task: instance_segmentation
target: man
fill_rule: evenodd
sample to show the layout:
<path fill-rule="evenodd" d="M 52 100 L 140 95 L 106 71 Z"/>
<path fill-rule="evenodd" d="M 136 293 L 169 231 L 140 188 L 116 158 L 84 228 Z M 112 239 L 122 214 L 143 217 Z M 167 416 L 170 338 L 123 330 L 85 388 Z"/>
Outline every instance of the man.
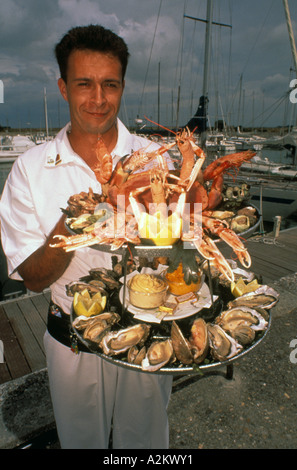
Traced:
<path fill-rule="evenodd" d="M 171 392 L 172 378 L 168 376 L 141 373 L 117 367 L 86 351 L 72 353 L 69 332 L 69 316 L 72 300 L 66 295 L 65 285 L 88 274 L 89 269 L 100 266 L 111 266 L 111 255 L 87 247 L 67 254 L 62 248 L 50 248 L 54 234 L 67 234 L 61 209 L 66 207 L 69 196 L 91 188 L 99 194 L 101 188 L 92 169 L 96 161 L 95 147 L 100 134 L 115 163 L 119 158 L 147 145 L 148 141 L 129 133 L 117 117 L 125 84 L 124 79 L 129 53 L 123 40 L 110 31 L 100 26 L 75 27 L 65 35 L 55 49 L 61 75 L 58 84 L 62 96 L 69 104 L 70 122 L 51 142 L 35 147 L 18 158 L 7 180 L 0 204 L 2 239 L 3 247 L 7 257 L 9 274 L 12 278 L 22 279 L 29 290 L 39 292 L 50 285 L 52 296 L 52 304 L 49 315 L 47 331 L 44 338 L 51 393 L 58 433 L 62 448 L 107 448 L 112 424 L 114 448 L 168 448 L 168 423 L 166 410 Z"/>

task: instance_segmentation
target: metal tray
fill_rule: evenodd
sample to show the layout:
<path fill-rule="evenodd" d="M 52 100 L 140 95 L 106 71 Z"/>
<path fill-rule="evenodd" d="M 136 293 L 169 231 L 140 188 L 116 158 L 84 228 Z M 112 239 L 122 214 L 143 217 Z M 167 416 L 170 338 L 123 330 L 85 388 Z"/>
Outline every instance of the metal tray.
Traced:
<path fill-rule="evenodd" d="M 72 327 L 73 333 L 77 336 L 78 340 L 88 348 L 90 352 L 97 355 L 108 362 L 109 362 L 120 367 L 144 373 L 155 374 L 173 375 L 176 376 L 180 375 L 199 374 L 232 364 L 233 362 L 238 360 L 254 350 L 265 338 L 271 326 L 271 315 L 269 311 L 269 317 L 268 324 L 266 329 L 258 339 L 257 339 L 247 348 L 242 351 L 237 355 L 225 361 L 214 361 L 214 362 L 191 366 L 182 365 L 174 367 L 174 365 L 170 366 L 165 366 L 154 372 L 143 370 L 140 365 L 131 364 L 114 356 L 108 356 L 103 353 L 94 345 L 84 339 L 79 332 Z M 72 310 L 71 312 L 70 316 L 71 326 L 75 317 Z"/>

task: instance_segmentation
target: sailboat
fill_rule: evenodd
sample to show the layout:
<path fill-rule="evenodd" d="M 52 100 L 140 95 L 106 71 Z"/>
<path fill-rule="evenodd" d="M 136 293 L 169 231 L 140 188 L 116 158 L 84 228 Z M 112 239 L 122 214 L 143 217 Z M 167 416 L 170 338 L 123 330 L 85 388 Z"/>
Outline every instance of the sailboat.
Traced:
<path fill-rule="evenodd" d="M 285 219 L 297 211 L 297 168 L 274 164 L 269 163 L 258 155 L 251 163 L 241 167 L 240 171 L 234 184 L 234 177 L 224 176 L 227 184 L 234 186 L 244 182 L 250 185 L 251 203 L 258 207 L 262 215 L 264 221 L 273 222 L 274 216 L 280 216 Z M 197 131 L 200 135 L 200 145 L 210 150 L 211 140 L 208 140 L 208 146 L 206 145 L 207 139 L 207 120 L 209 69 L 210 46 L 211 40 L 211 29 L 213 22 L 212 18 L 213 6 L 213 0 L 208 0 L 207 5 L 207 11 L 205 45 L 204 72 L 203 89 L 202 95 L 199 100 L 198 108 L 194 116 L 188 121 L 187 126 L 192 130 L 196 127 Z M 288 4 L 288 0 L 283 0 L 296 71 L 297 71 L 297 57 Z M 278 142 L 278 145 L 297 146 L 297 127 L 295 131 Z M 221 140 L 216 141 L 217 149 L 224 151 L 222 143 L 232 143 L 231 139 L 228 140 L 224 139 L 224 134 L 221 134 Z M 240 151 L 233 140 L 233 147 L 225 147 L 226 154 Z M 254 139 L 259 148 L 264 143 Z"/>

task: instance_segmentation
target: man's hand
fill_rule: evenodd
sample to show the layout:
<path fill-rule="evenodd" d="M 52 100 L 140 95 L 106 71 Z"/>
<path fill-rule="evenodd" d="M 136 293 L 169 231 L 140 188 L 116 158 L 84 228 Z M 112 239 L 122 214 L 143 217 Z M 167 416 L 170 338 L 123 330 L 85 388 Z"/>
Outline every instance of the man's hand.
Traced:
<path fill-rule="evenodd" d="M 48 246 L 55 241 L 53 239 L 54 235 L 69 235 L 69 234 L 65 226 L 65 215 L 63 215 L 58 222 L 44 244 L 29 256 L 18 268 L 18 272 L 23 279 L 26 287 L 35 292 L 42 292 L 47 287 L 60 278 L 68 266 L 73 256 L 73 252 L 67 253 L 61 248 L 53 248 Z"/>

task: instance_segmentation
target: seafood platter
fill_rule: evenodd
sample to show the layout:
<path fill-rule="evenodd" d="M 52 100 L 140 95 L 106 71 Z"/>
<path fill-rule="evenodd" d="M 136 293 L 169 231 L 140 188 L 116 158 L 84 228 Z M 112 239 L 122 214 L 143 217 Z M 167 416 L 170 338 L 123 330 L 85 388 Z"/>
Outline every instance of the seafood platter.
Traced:
<path fill-rule="evenodd" d="M 192 291 L 187 294 L 165 297 L 158 309 L 143 309 L 134 313 L 128 307 L 122 312 L 119 292 L 123 287 L 119 278 L 114 271 L 99 268 L 90 271 L 90 275 L 66 287 L 68 295 L 74 297 L 71 319 L 72 330 L 78 341 L 82 342 L 89 350 L 106 360 L 120 366 L 143 372 L 175 375 L 200 373 L 207 370 L 227 365 L 240 358 L 255 348 L 265 337 L 271 325 L 271 308 L 278 302 L 278 293 L 268 286 L 259 284 L 253 273 L 238 269 L 237 282 L 233 283 L 233 295 L 229 285 L 220 282 L 212 303 L 207 292 L 207 285 L 203 282 L 198 291 Z M 104 308 L 97 311 L 93 309 L 97 293 L 108 299 L 104 303 Z M 252 285 L 256 288 L 239 296 L 236 287 L 242 283 L 247 287 Z M 89 305 L 89 311 L 79 309 L 78 304 L 85 298 L 89 299 L 84 306 Z M 200 308 L 195 307 L 200 296 L 202 303 Z M 131 278 L 138 276 L 133 269 Z M 179 305 L 184 315 L 179 316 Z M 162 292 L 158 288 L 157 296 Z M 94 314 L 89 314 L 92 309 Z"/>
<path fill-rule="evenodd" d="M 223 174 L 232 171 L 237 172 L 241 164 L 254 156 L 254 152 L 247 151 L 221 157 L 204 167 L 206 155 L 196 144 L 191 133 L 186 128 L 176 134 L 176 141 L 152 151 L 142 149 L 119 161 L 115 167 L 102 139 L 98 140 L 97 156 L 98 164 L 94 171 L 102 189 L 100 195 L 91 190 L 70 196 L 67 209 L 63 210 L 66 215 L 66 234 L 56 235 L 52 247 L 70 251 L 87 247 L 110 252 L 114 269 L 94 268 L 84 277 L 66 286 L 67 295 L 72 296 L 71 326 L 75 337 L 94 353 L 115 364 L 149 373 L 186 374 L 227 364 L 244 355 L 262 341 L 269 329 L 271 321 L 270 310 L 278 300 L 278 293 L 268 286 L 262 285 L 258 276 L 249 270 L 252 261 L 244 242 L 259 226 L 261 216 L 255 207 L 250 206 L 247 186 L 229 188 L 224 185 Z M 168 169 L 166 154 L 176 144 L 181 154 L 181 166 L 176 171 Z M 223 242 L 232 247 L 236 260 L 226 260 L 218 247 Z"/>

